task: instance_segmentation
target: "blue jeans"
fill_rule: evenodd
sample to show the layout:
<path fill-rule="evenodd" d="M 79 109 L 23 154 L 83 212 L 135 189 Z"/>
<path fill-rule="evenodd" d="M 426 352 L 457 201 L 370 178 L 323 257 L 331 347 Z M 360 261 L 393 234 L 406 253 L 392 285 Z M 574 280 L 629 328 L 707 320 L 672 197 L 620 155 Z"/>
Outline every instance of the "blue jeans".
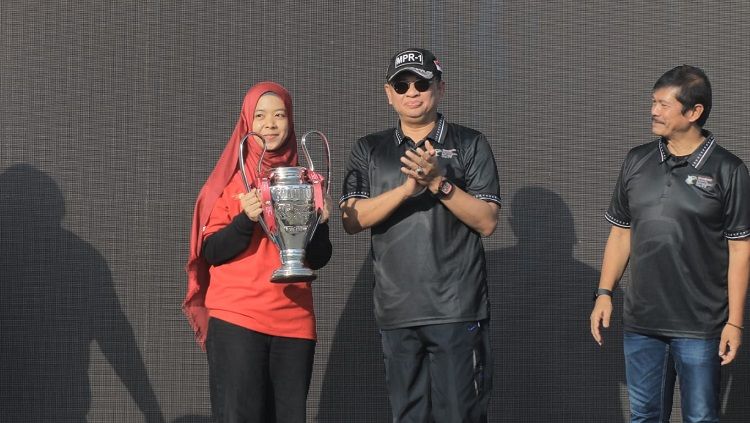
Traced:
<path fill-rule="evenodd" d="M 668 423 L 670 418 L 675 380 L 679 376 L 683 421 L 687 423 L 710 422 L 719 422 L 720 402 L 720 359 L 718 355 L 719 339 L 699 339 L 663 337 L 642 335 L 631 332 L 624 332 L 624 353 L 632 423 Z"/>

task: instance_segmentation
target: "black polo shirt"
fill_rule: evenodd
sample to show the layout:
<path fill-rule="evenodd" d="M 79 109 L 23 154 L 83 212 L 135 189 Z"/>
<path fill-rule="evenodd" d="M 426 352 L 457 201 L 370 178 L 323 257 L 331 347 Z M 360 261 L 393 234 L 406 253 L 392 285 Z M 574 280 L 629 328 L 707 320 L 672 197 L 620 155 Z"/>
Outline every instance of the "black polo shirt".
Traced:
<path fill-rule="evenodd" d="M 663 138 L 630 150 L 625 160 L 605 218 L 614 225 L 630 229 L 631 241 L 630 264 L 631 282 L 625 291 L 624 329 L 649 335 L 696 338 L 718 338 L 728 317 L 727 273 L 728 269 L 728 239 L 738 239 L 750 236 L 750 180 L 747 168 L 741 160 L 717 144 L 713 135 L 705 130 L 705 141 L 690 156 L 679 158 L 670 153 Z"/>
<path fill-rule="evenodd" d="M 375 280 L 374 299 L 376 321 L 382 330 L 422 325 L 478 320 L 488 318 L 488 303 L 484 252 L 480 235 L 463 223 L 427 190 L 405 201 L 387 220 L 371 228 L 371 251 L 373 259 Z M 458 187 L 472 195 L 483 200 L 500 204 L 497 169 L 491 149 L 484 135 L 478 131 L 448 122 L 440 114 L 435 129 L 427 137 L 437 151 L 437 159 L 447 178 Z M 340 203 L 352 197 L 371 198 L 400 186 L 407 178 L 400 170 L 400 159 L 414 142 L 402 134 L 399 127 L 368 135 L 358 140 L 352 149 L 347 166 Z"/>

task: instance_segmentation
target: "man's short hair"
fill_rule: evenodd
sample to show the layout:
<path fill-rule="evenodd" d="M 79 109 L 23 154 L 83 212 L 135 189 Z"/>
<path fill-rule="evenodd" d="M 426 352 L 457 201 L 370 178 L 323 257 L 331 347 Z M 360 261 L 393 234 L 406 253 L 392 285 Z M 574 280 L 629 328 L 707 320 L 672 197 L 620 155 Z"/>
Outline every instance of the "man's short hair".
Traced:
<path fill-rule="evenodd" d="M 699 127 L 703 127 L 708 118 L 712 105 L 712 95 L 710 83 L 705 73 L 700 69 L 696 67 L 688 65 L 680 65 L 666 72 L 658 79 L 653 88 L 653 91 L 666 87 L 678 87 L 679 91 L 676 98 L 683 105 L 682 114 L 699 104 L 703 106 L 703 112 L 696 122 Z"/>

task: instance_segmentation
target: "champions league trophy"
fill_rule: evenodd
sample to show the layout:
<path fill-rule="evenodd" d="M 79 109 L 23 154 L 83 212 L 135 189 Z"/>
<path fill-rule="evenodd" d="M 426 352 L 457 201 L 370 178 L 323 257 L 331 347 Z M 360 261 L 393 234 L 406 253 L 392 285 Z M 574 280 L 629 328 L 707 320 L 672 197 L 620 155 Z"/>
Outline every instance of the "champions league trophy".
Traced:
<path fill-rule="evenodd" d="M 255 134 L 263 143 L 263 151 L 258 163 L 257 175 L 260 179 L 259 188 L 263 210 L 259 223 L 268 236 L 279 249 L 282 266 L 273 272 L 271 281 L 284 283 L 293 282 L 309 282 L 317 277 L 304 263 L 306 246 L 312 238 L 320 220 L 320 213 L 324 206 L 323 181 L 326 185 L 325 193 L 328 194 L 330 186 L 330 150 L 328 140 L 321 131 L 311 130 L 304 134 L 300 141 L 308 167 L 277 167 L 262 173 L 262 161 L 267 149 L 266 140 L 256 132 L 249 132 L 239 143 L 239 168 L 246 189 L 249 193 L 251 189 L 246 175 L 244 160 L 244 148 L 246 140 Z M 306 138 L 313 133 L 319 135 L 324 142 L 327 171 L 327 179 L 314 171 L 314 167 L 306 145 Z"/>

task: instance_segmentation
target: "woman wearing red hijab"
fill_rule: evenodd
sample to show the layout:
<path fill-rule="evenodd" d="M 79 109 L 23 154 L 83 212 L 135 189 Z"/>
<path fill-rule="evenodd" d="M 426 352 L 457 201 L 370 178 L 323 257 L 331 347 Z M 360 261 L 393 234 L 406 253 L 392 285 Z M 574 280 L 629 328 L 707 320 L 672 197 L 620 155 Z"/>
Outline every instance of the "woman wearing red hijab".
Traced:
<path fill-rule="evenodd" d="M 252 87 L 245 96 L 239 121 L 222 155 L 198 196 L 193 219 L 190 256 L 187 267 L 188 291 L 183 308 L 191 323 L 198 341 L 208 354 L 212 414 L 216 422 L 305 422 L 305 405 L 311 376 L 316 336 L 315 321 L 310 283 L 270 283 L 272 272 L 280 266 L 279 251 L 257 222 L 261 215 L 261 202 L 257 189 L 246 192 L 237 164 L 239 142 L 251 130 L 264 136 L 268 149 L 263 158 L 262 169 L 283 166 L 298 166 L 297 141 L 293 126 L 291 96 L 281 85 L 264 81 Z M 315 270 L 322 267 L 329 261 L 332 252 L 327 222 L 329 208 L 327 200 L 321 221 L 306 251 L 306 263 Z M 256 138 L 248 140 L 246 167 L 250 186 L 258 186 L 257 166 L 262 152 L 262 142 Z"/>

